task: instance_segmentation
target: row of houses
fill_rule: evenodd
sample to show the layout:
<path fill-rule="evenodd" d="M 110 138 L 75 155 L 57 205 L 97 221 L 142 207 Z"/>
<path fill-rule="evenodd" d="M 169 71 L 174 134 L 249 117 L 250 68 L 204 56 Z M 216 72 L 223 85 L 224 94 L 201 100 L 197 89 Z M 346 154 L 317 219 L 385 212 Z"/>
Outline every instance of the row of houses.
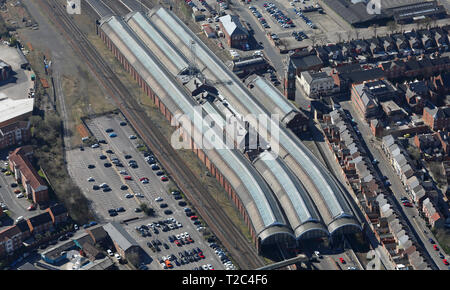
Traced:
<path fill-rule="evenodd" d="M 398 265 L 410 265 L 415 270 L 430 270 L 431 268 L 421 254 L 414 240 L 407 234 L 407 226 L 402 221 L 394 209 L 386 195 L 381 194 L 377 196 L 377 202 L 380 208 L 380 218 L 377 227 L 377 233 L 381 243 L 391 256 L 393 261 Z"/>
<path fill-rule="evenodd" d="M 18 222 L 14 225 L 0 231 L 0 256 L 3 256 L 7 254 L 11 254 L 15 251 L 23 246 L 23 242 L 29 238 L 38 234 L 43 234 L 48 231 L 53 231 L 57 225 L 62 224 L 68 221 L 68 213 L 65 207 L 61 203 L 48 208 L 42 213 L 24 220 Z"/>
<path fill-rule="evenodd" d="M 446 26 L 420 30 L 415 30 L 367 39 L 357 39 L 334 44 L 319 45 L 315 47 L 317 54 L 325 64 L 337 66 L 345 63 L 364 62 L 368 62 L 376 60 L 382 60 L 405 57 L 415 55 L 428 54 L 434 52 L 443 52 L 448 51 L 450 42 L 449 34 L 450 26 Z"/>
<path fill-rule="evenodd" d="M 391 164 L 399 177 L 417 208 L 422 211 L 431 227 L 443 227 L 445 224 L 445 215 L 438 210 L 439 197 L 438 193 L 435 189 L 434 183 L 424 168 L 422 170 L 412 162 L 408 154 L 401 144 L 399 144 L 391 134 L 382 138 L 382 146 L 383 150 L 390 160 Z"/>
<path fill-rule="evenodd" d="M 341 109 L 332 111 L 329 115 L 324 115 L 324 123 L 322 127 L 326 137 L 326 141 L 334 153 L 344 176 L 348 184 L 358 192 L 357 197 L 359 205 L 380 242 L 389 254 L 393 262 L 397 264 L 407 264 L 416 269 L 430 269 L 428 265 L 423 259 L 420 254 L 416 249 L 414 243 L 409 237 L 407 233 L 407 227 L 404 227 L 385 197 L 386 192 L 383 183 L 376 174 L 372 164 L 368 158 L 364 149 L 361 145 L 359 139 L 347 117 Z M 421 257 L 416 259 L 413 257 Z"/>
<path fill-rule="evenodd" d="M 14 174 L 15 179 L 17 182 L 22 184 L 25 190 L 27 197 L 31 197 L 31 198 L 35 204 L 40 204 L 45 203 L 49 201 L 48 188 L 46 184 L 34 168 L 31 162 L 33 154 L 33 149 L 31 145 L 27 145 L 15 149 L 12 153 L 9 154 L 9 165 L 10 169 Z"/>

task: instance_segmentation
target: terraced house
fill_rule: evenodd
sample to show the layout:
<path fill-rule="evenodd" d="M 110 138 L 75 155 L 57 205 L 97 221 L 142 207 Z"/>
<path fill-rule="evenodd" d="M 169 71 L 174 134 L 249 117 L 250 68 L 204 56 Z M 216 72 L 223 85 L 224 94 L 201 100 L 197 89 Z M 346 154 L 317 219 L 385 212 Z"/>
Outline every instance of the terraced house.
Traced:
<path fill-rule="evenodd" d="M 32 150 L 31 146 L 24 146 L 18 148 L 12 152 L 9 156 L 9 165 L 11 169 L 14 173 L 16 181 L 22 184 L 26 192 L 27 196 L 31 196 L 33 201 L 38 204 L 43 203 L 48 201 L 48 188 L 42 179 L 38 174 L 29 160 L 32 155 Z"/>

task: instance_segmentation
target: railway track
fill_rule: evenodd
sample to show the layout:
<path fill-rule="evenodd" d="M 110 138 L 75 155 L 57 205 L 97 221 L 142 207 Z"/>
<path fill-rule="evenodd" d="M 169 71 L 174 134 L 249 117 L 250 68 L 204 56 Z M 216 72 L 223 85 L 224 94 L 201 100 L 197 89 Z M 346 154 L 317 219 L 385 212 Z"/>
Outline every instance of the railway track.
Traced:
<path fill-rule="evenodd" d="M 176 152 L 142 109 L 135 99 L 128 97 L 131 95 L 99 53 L 66 12 L 61 3 L 56 0 L 38 0 L 37 2 L 75 50 L 86 63 L 97 79 L 144 141 L 151 149 L 179 187 L 183 191 L 216 236 L 227 249 L 234 260 L 241 269 L 255 269 L 265 265 L 264 261 L 257 253 L 254 247 L 248 242 L 246 238 L 233 223 L 223 210 Z"/>

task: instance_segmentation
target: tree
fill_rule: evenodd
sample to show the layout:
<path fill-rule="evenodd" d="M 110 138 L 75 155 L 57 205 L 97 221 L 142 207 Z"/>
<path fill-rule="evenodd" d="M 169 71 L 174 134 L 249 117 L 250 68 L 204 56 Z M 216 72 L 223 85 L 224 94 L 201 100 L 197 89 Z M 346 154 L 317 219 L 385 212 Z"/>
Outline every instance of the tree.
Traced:
<path fill-rule="evenodd" d="M 371 26 L 374 33 L 374 36 L 376 39 L 377 35 L 377 31 L 378 25 L 376 24 L 374 24 Z"/>
<path fill-rule="evenodd" d="M 341 43 L 342 41 L 342 34 L 339 32 L 336 33 L 337 39 L 338 40 L 337 43 Z"/>
<path fill-rule="evenodd" d="M 397 30 L 398 26 L 396 22 L 394 21 L 390 21 L 387 23 L 387 27 L 388 29 L 391 33 L 392 34 Z"/>

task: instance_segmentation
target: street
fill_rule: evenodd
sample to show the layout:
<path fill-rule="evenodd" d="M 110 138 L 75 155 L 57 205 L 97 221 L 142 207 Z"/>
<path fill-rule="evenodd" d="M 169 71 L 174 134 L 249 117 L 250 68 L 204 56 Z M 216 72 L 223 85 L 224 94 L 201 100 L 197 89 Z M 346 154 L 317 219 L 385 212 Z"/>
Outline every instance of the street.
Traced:
<path fill-rule="evenodd" d="M 431 232 L 426 226 L 424 220 L 420 218 L 419 213 L 416 207 L 408 208 L 402 207 L 400 199 L 402 197 L 410 198 L 405 189 L 399 177 L 394 170 L 381 148 L 381 142 L 375 139 L 372 134 L 368 125 L 354 109 L 350 101 L 340 103 L 343 109 L 348 110 L 355 120 L 362 137 L 373 158 L 378 160 L 380 162 L 375 166 L 382 177 L 384 175 L 387 177 L 391 184 L 390 188 L 393 194 L 389 197 L 394 197 L 394 201 L 393 205 L 397 207 L 396 209 L 407 222 L 414 235 L 417 239 L 418 245 L 425 249 L 439 269 L 444 270 L 449 268 L 444 265 L 438 254 L 438 251 L 434 251 L 432 244 L 427 240 L 430 238 L 437 241 Z"/>

